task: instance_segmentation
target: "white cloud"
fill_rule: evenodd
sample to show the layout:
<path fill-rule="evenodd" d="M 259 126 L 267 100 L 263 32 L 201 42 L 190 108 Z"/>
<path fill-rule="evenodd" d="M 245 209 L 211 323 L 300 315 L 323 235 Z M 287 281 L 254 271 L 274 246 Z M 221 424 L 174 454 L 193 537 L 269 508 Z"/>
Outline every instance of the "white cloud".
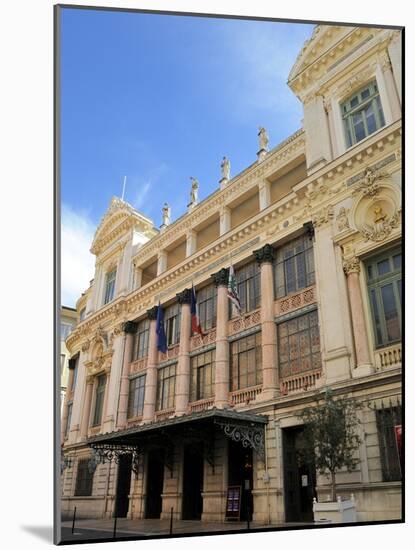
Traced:
<path fill-rule="evenodd" d="M 89 251 L 93 238 L 96 227 L 86 213 L 81 212 L 77 212 L 63 203 L 61 215 L 61 303 L 66 306 L 75 307 L 76 302 L 83 292 L 89 287 L 89 283 L 94 275 L 95 257 Z"/>
<path fill-rule="evenodd" d="M 140 185 L 137 193 L 133 202 L 133 204 L 136 209 L 140 209 L 143 205 L 146 197 L 151 186 L 151 180 L 147 180 L 146 182 Z"/>

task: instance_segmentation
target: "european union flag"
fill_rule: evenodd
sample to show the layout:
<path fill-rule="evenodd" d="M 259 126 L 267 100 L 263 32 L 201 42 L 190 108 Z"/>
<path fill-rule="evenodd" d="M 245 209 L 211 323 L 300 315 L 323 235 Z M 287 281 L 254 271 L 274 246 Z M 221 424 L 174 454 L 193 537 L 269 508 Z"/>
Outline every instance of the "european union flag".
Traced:
<path fill-rule="evenodd" d="M 164 311 L 159 302 L 157 313 L 156 323 L 157 345 L 157 349 L 163 353 L 167 353 L 167 341 L 164 326 Z"/>

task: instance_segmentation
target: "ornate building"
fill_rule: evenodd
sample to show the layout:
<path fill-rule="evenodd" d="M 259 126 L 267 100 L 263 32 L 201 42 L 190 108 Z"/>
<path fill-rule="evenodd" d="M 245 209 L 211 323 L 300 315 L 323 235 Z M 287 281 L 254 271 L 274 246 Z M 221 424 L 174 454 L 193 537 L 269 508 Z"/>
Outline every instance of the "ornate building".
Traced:
<path fill-rule="evenodd" d="M 401 368 L 401 33 L 397 30 L 318 25 L 295 61 L 287 83 L 304 105 L 304 127 L 269 151 L 265 129 L 260 130 L 258 160 L 240 174 L 230 178 L 230 162 L 224 158 L 220 188 L 202 202 L 191 201 L 188 213 L 171 224 L 169 205 L 165 205 L 161 230 L 154 229 L 152 221 L 115 197 L 97 229 L 90 251 L 96 256 L 95 278 L 76 306 L 86 315 L 66 341 L 72 360 L 62 425 L 63 460 L 62 477 L 62 511 L 69 516 L 76 505 L 78 517 L 168 518 L 172 507 L 175 518 L 223 521 L 228 486 L 242 486 L 241 520 L 251 510 L 254 520 L 263 523 L 311 519 L 311 503 L 316 491 L 321 500 L 329 493 L 328 479 L 298 465 L 295 454 L 302 428 L 297 414 L 320 399 L 328 385 L 337 396 L 349 395 L 362 402 L 358 469 L 337 474 L 338 494 L 355 496 L 358 521 L 401 518 L 401 470 L 393 428 L 400 424 Z M 230 263 L 234 265 L 242 315 L 230 306 L 227 290 Z M 191 284 L 196 288 L 202 334 L 191 333 Z M 168 351 L 157 351 L 157 309 L 163 310 Z"/>
<path fill-rule="evenodd" d="M 61 392 L 60 396 L 61 400 L 61 409 L 63 412 L 63 407 L 65 400 L 65 395 L 67 390 L 69 370 L 69 352 L 66 346 L 66 339 L 77 323 L 78 319 L 77 310 L 63 305 L 61 309 L 60 326 L 60 338 L 61 342 L 60 347 L 60 380 Z"/>

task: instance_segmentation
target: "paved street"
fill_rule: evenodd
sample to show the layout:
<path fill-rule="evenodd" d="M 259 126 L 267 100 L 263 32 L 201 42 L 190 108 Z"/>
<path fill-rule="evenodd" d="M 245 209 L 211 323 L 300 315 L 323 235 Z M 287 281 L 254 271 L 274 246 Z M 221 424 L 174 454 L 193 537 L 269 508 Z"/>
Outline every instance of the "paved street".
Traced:
<path fill-rule="evenodd" d="M 75 525 L 74 533 L 72 535 L 72 521 L 66 521 L 62 522 L 62 540 L 69 541 L 92 539 L 109 539 L 113 538 L 114 519 L 86 519 L 84 520 L 78 520 Z M 116 538 L 119 539 L 127 537 L 151 537 L 163 535 L 168 536 L 170 532 L 170 521 L 157 519 L 135 520 L 120 518 L 117 522 Z M 215 533 L 235 531 L 235 532 L 248 530 L 246 522 L 229 522 L 223 523 L 217 522 L 206 522 L 186 520 L 174 520 L 172 531 L 173 535 L 192 534 Z M 296 523 L 282 523 L 269 525 L 265 525 L 251 522 L 249 527 L 253 530 L 262 530 L 294 527 L 298 527 L 302 525 L 312 525 L 314 524 Z"/>

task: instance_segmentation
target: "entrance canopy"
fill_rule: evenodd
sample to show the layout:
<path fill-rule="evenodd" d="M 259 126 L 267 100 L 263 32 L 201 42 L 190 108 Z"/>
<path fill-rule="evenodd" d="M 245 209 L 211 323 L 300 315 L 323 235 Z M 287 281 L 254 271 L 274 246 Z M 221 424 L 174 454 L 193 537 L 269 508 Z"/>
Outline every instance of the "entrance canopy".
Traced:
<path fill-rule="evenodd" d="M 94 451 L 97 462 L 115 459 L 117 463 L 120 456 L 130 452 L 133 456 L 133 469 L 137 474 L 138 464 L 138 458 L 144 451 L 158 448 L 165 453 L 165 463 L 172 473 L 174 443 L 178 441 L 191 444 L 203 450 L 204 456 L 214 469 L 214 435 L 216 430 L 221 429 L 226 436 L 239 443 L 245 448 L 250 447 L 256 451 L 260 459 L 264 459 L 265 448 L 264 444 L 265 434 L 265 426 L 268 421 L 267 417 L 247 412 L 238 412 L 233 410 L 212 408 L 214 409 L 134 426 L 129 428 L 95 436 L 88 439 L 88 444 Z"/>

